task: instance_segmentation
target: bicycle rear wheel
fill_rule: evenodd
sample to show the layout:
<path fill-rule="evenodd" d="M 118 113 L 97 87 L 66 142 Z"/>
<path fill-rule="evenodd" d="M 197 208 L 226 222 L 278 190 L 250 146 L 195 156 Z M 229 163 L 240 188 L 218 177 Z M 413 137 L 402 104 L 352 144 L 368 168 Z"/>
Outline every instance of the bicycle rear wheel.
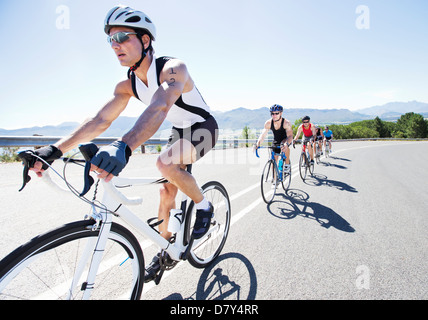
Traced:
<path fill-rule="evenodd" d="M 92 250 L 84 250 L 87 246 L 91 249 L 98 239 L 99 230 L 92 231 L 94 220 L 85 220 L 68 224 L 34 238 L 26 244 L 18 248 L 0 261 L 0 300 L 14 299 L 59 300 L 68 299 L 77 300 L 82 299 L 83 293 L 82 288 L 89 286 L 85 281 L 88 268 L 91 260 Z M 91 299 L 140 299 L 144 281 L 144 260 L 140 245 L 132 233 L 120 225 L 113 223 L 92 292 Z M 82 276 L 73 283 L 73 278 L 79 266 L 84 266 Z M 89 253 L 87 259 L 80 259 L 84 252 Z M 86 265 L 78 265 L 81 260 L 85 261 Z"/>
<path fill-rule="evenodd" d="M 218 256 L 223 248 L 227 238 L 230 226 L 231 212 L 231 204 L 226 189 L 219 182 L 211 181 L 202 186 L 202 192 L 207 200 L 211 202 L 214 208 L 214 215 L 211 221 L 211 226 L 206 235 L 204 235 L 201 239 L 195 240 L 191 249 L 188 259 L 190 264 L 197 268 L 204 268 L 210 265 Z M 192 233 L 196 215 L 196 211 L 193 200 L 190 202 L 186 215 L 185 226 L 187 240 L 188 242 Z"/>
<path fill-rule="evenodd" d="M 307 175 L 308 167 L 307 163 L 308 163 L 306 156 L 306 154 L 302 152 L 300 157 L 299 164 L 299 172 L 302 179 L 303 180 L 305 180 Z"/>
<path fill-rule="evenodd" d="M 263 199 L 267 204 L 271 203 L 276 193 L 277 185 L 278 184 L 276 175 L 277 167 L 275 161 L 271 160 L 269 160 L 266 164 L 263 170 L 263 172 L 261 178 L 261 192 Z"/>

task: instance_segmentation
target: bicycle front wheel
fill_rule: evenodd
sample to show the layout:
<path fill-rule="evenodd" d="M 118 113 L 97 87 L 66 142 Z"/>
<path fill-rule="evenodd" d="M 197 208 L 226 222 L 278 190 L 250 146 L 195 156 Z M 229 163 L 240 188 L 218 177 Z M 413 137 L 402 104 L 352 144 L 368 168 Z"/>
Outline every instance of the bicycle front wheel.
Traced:
<path fill-rule="evenodd" d="M 271 203 L 276 193 L 277 185 L 278 184 L 276 174 L 276 164 L 273 160 L 269 160 L 266 164 L 263 170 L 263 172 L 261 178 L 261 192 L 263 199 L 267 204 Z"/>
<path fill-rule="evenodd" d="M 197 268 L 204 268 L 210 265 L 218 256 L 223 248 L 227 238 L 230 226 L 231 212 L 231 206 L 228 194 L 223 185 L 215 181 L 211 181 L 202 186 L 202 192 L 207 200 L 212 203 L 214 210 L 214 215 L 211 221 L 211 226 L 206 235 L 204 235 L 201 239 L 195 240 L 191 249 L 188 259 L 190 264 Z M 189 240 L 192 233 L 196 215 L 196 211 L 193 200 L 189 205 L 186 215 L 185 227 L 187 238 Z"/>
<path fill-rule="evenodd" d="M 67 299 L 78 300 L 82 299 L 83 293 L 82 289 L 91 286 L 85 282 L 92 254 L 92 249 L 98 239 L 99 230 L 92 230 L 94 220 L 85 220 L 68 224 L 40 236 L 34 238 L 26 244 L 18 248 L 0 261 L 0 300 L 14 299 L 59 300 Z M 132 233 L 120 225 L 113 223 L 92 292 L 91 299 L 140 299 L 144 281 L 144 260 L 140 245 Z M 76 278 L 76 272 L 82 276 Z M 76 270 L 82 270 L 81 274 Z"/>
<path fill-rule="evenodd" d="M 306 178 L 308 167 L 308 162 L 305 153 L 301 153 L 300 159 L 299 162 L 299 172 L 302 179 L 303 180 L 307 179 Z"/>

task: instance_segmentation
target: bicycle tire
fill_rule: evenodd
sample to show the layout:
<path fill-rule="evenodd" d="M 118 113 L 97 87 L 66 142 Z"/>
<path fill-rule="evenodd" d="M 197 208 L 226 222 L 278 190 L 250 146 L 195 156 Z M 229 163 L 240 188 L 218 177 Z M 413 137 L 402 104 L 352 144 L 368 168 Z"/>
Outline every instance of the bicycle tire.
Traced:
<path fill-rule="evenodd" d="M 291 164 L 291 159 L 289 162 L 289 172 L 287 173 L 286 174 L 284 168 L 285 164 L 285 160 L 283 163 L 282 174 L 283 175 L 281 183 L 282 183 L 282 188 L 283 186 L 284 191 L 287 191 L 291 183 L 291 177 L 292 173 Z"/>
<path fill-rule="evenodd" d="M 268 160 L 263 170 L 261 178 L 261 191 L 262 197 L 265 203 L 270 204 L 272 201 L 276 193 L 278 182 L 276 175 L 277 169 L 277 164 L 272 160 Z"/>
<path fill-rule="evenodd" d="M 0 299 L 35 299 L 39 300 L 66 299 L 78 261 L 77 257 L 83 252 L 81 244 L 91 240 L 95 242 L 98 238 L 99 230 L 92 230 L 94 220 L 84 220 L 67 224 L 44 234 L 36 237 L 12 252 L 0 261 Z M 130 284 L 127 299 L 135 300 L 140 298 L 144 281 L 144 257 L 138 241 L 132 233 L 121 225 L 113 223 L 96 279 L 91 299 L 121 299 L 126 282 Z M 70 299 L 81 299 L 83 294 L 82 286 L 86 286 L 84 281 L 76 283 L 76 295 L 72 295 Z"/>
<path fill-rule="evenodd" d="M 216 181 L 210 181 L 202 186 L 202 192 L 208 201 L 212 203 L 214 207 L 214 215 L 211 221 L 211 227 L 207 234 L 200 239 L 195 241 L 191 249 L 188 258 L 189 263 L 196 268 L 204 268 L 210 265 L 220 254 L 225 244 L 229 232 L 231 216 L 231 206 L 229 197 L 227 191 L 223 185 Z M 191 201 L 187 210 L 185 222 L 186 241 L 188 242 L 192 233 L 196 214 L 195 206 L 193 201 Z"/>
<path fill-rule="evenodd" d="M 301 178 L 304 181 L 306 179 L 308 167 L 307 163 L 308 163 L 307 159 L 306 158 L 306 154 L 302 152 L 299 161 L 299 171 Z"/>

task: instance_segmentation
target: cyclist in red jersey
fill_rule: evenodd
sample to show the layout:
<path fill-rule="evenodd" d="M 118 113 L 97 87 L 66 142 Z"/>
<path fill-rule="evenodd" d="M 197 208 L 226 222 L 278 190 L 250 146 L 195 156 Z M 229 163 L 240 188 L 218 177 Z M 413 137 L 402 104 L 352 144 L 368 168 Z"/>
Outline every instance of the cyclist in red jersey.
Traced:
<path fill-rule="evenodd" d="M 312 164 L 314 161 L 314 156 L 313 151 L 312 144 L 316 135 L 315 127 L 316 126 L 311 123 L 310 122 L 310 116 L 306 116 L 302 118 L 302 124 L 298 127 L 297 132 L 293 141 L 293 142 L 297 140 L 303 132 L 303 139 L 302 143 L 309 142 L 308 144 L 308 148 Z"/>

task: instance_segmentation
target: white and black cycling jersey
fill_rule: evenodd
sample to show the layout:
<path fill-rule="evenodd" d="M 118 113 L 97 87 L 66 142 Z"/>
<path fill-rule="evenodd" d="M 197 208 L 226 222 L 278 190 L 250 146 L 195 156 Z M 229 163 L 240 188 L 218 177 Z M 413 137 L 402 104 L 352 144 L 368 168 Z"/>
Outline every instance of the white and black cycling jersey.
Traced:
<path fill-rule="evenodd" d="M 192 90 L 181 95 L 170 109 L 165 119 L 172 123 L 175 128 L 187 128 L 198 122 L 203 122 L 211 116 L 209 107 L 205 102 L 195 85 Z M 148 106 L 149 105 L 154 94 L 160 85 L 159 77 L 165 63 L 172 58 L 168 57 L 163 57 L 157 58 L 153 55 L 153 60 L 147 73 L 147 86 L 136 76 L 134 72 L 129 73 L 132 84 L 134 96 Z"/>

